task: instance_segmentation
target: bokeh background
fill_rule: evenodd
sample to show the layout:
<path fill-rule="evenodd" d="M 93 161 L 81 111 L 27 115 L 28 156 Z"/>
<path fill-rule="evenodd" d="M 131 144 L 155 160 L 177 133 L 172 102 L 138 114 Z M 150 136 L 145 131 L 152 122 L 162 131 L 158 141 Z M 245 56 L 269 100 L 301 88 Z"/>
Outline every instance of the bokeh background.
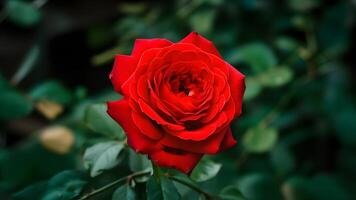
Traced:
<path fill-rule="evenodd" d="M 130 54 L 135 38 L 166 38 L 176 42 L 194 30 L 214 42 L 225 59 L 246 75 L 246 89 L 242 116 L 233 123 L 233 133 L 239 142 L 237 146 L 224 153 L 208 157 L 211 168 L 205 170 L 209 179 L 199 183 L 200 187 L 217 195 L 224 187 L 231 186 L 238 188 L 246 199 L 277 200 L 281 199 L 294 200 L 306 199 L 319 200 L 347 200 L 356 199 L 356 78 L 355 74 L 356 30 L 356 0 L 192 0 L 120 1 L 110 0 L 5 0 L 1 2 L 0 23 L 0 199 L 75 199 L 83 192 L 104 184 L 136 170 L 148 161 L 126 149 L 120 165 L 106 166 L 104 173 L 90 171 L 101 174 L 91 179 L 83 155 L 86 148 L 103 141 L 125 140 L 122 130 L 105 115 L 105 101 L 121 98 L 113 90 L 108 77 L 115 54 Z M 198 199 L 198 194 L 178 185 L 178 190 L 184 199 Z M 141 199 L 145 198 L 145 184 L 137 184 L 135 190 Z M 112 199 L 110 191 L 98 199 Z"/>

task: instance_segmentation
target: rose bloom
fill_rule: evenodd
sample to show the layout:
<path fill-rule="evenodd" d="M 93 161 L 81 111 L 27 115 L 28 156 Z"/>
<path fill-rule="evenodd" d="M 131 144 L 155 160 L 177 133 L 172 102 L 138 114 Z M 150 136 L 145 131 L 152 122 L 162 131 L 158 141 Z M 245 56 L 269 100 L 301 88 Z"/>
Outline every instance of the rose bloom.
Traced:
<path fill-rule="evenodd" d="M 230 123 L 241 114 L 242 100 L 245 88 L 244 75 L 223 60 L 213 43 L 193 31 L 177 44 L 165 39 L 136 39 L 131 55 L 116 55 L 114 65 L 110 77 L 115 90 L 124 96 L 121 100 L 108 102 L 108 114 L 121 125 L 127 136 L 129 146 L 139 153 L 146 154 L 158 166 L 174 168 L 188 174 L 196 165 L 204 154 L 215 154 L 236 144 L 230 128 Z"/>

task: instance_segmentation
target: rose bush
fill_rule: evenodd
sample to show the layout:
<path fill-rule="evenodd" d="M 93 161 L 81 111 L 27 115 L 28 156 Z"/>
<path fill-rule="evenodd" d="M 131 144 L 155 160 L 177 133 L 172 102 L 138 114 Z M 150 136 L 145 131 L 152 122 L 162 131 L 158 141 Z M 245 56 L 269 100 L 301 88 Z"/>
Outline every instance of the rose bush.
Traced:
<path fill-rule="evenodd" d="M 145 154 L 156 164 L 163 167 L 172 167 L 186 173 L 191 171 L 204 154 L 215 154 L 236 144 L 230 129 L 230 123 L 241 114 L 242 100 L 245 88 L 244 75 L 223 60 L 213 43 L 198 34 L 193 32 L 178 43 L 173 43 L 165 39 L 137 39 L 131 55 L 116 55 L 114 65 L 110 77 L 115 90 L 124 96 L 122 100 L 108 102 L 108 114 L 122 126 L 126 133 L 129 145 L 137 152 Z"/>

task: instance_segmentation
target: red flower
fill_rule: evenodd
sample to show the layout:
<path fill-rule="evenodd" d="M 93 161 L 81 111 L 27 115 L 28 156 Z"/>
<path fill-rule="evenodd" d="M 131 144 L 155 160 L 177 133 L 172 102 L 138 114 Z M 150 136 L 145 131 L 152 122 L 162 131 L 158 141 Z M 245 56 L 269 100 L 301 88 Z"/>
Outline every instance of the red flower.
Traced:
<path fill-rule="evenodd" d="M 131 55 L 116 55 L 113 69 L 110 75 L 111 80 L 115 90 L 124 96 L 122 100 L 108 102 L 108 114 L 122 126 L 126 133 L 129 145 L 139 153 L 147 154 L 157 165 L 165 167 L 172 167 L 189 174 L 204 154 L 215 154 L 236 144 L 230 129 L 230 123 L 241 114 L 242 97 L 245 89 L 244 76 L 228 63 L 224 61 L 212 42 L 193 32 L 178 43 L 173 43 L 165 39 L 137 39 Z"/>

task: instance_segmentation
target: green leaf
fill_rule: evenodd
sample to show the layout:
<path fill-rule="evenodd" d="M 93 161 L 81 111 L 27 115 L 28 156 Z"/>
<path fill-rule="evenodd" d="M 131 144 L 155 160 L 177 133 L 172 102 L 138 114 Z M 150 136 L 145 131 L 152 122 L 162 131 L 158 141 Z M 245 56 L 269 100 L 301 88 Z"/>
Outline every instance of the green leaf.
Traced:
<path fill-rule="evenodd" d="M 128 184 L 124 184 L 114 191 L 113 195 L 112 200 L 133 200 L 137 199 L 135 192 L 132 187 Z"/>
<path fill-rule="evenodd" d="M 243 137 L 243 144 L 247 151 L 255 153 L 261 153 L 266 152 L 272 149 L 277 141 L 278 137 L 278 133 L 276 129 L 272 128 L 265 128 L 261 126 L 257 126 L 248 130 Z"/>
<path fill-rule="evenodd" d="M 32 111 L 33 107 L 32 103 L 22 95 L 13 89 L 11 88 L 5 88 L 1 89 L 0 87 L 0 111 L 1 109 L 0 116 L 0 120 L 9 120 L 21 118 L 26 116 L 27 115 Z"/>
<path fill-rule="evenodd" d="M 97 144 L 89 148 L 85 151 L 84 158 L 84 164 L 86 167 L 91 169 L 90 174 L 93 177 L 97 176 L 103 172 L 103 170 L 107 170 L 112 168 L 116 166 L 121 160 L 119 156 L 120 152 L 123 150 L 124 146 L 122 143 L 115 142 L 113 141 L 109 141 L 111 142 L 106 142 Z"/>
<path fill-rule="evenodd" d="M 151 162 L 147 157 L 146 155 L 139 154 L 135 152 L 130 148 L 129 151 L 129 164 L 130 170 L 134 172 L 143 171 L 153 171 Z M 143 176 L 135 178 L 135 181 L 140 182 L 146 182 L 149 178 L 151 176 Z"/>
<path fill-rule="evenodd" d="M 228 56 L 228 61 L 232 63 L 238 63 L 242 62 L 248 64 L 252 69 L 255 73 L 260 73 L 272 67 L 277 65 L 277 58 L 272 50 L 266 45 L 262 43 L 252 43 L 235 50 Z"/>
<path fill-rule="evenodd" d="M 222 189 L 219 196 L 220 196 L 222 200 L 245 200 L 245 199 L 237 186 L 233 185 L 231 185 Z"/>
<path fill-rule="evenodd" d="M 67 170 L 69 171 L 64 171 L 54 176 L 54 177 L 49 180 L 48 185 L 47 192 L 42 199 L 45 200 L 68 200 L 72 199 L 80 194 L 84 185 L 87 183 L 83 179 L 82 174 L 76 171 L 71 171 Z"/>
<path fill-rule="evenodd" d="M 245 82 L 246 84 L 246 88 L 244 96 L 244 100 L 248 101 L 256 97 L 261 92 L 262 88 L 262 87 L 259 81 L 255 78 L 253 78 L 247 77 Z"/>
<path fill-rule="evenodd" d="M 189 19 L 190 20 L 189 22 L 193 30 L 201 34 L 205 34 L 209 32 L 212 28 L 216 13 L 215 10 L 207 9 L 203 9 L 205 10 L 199 10 L 195 12 L 194 13 Z"/>
<path fill-rule="evenodd" d="M 292 80 L 293 74 L 292 70 L 290 68 L 283 66 L 279 67 L 273 67 L 268 70 L 260 75 L 259 77 L 258 75 L 258 79 L 263 86 L 268 87 L 278 87 L 283 85 L 287 83 Z"/>
<path fill-rule="evenodd" d="M 201 182 L 206 181 L 216 176 L 219 171 L 220 170 L 222 165 L 214 162 L 206 157 L 202 159 L 194 169 L 192 172 L 191 177 L 194 181 Z"/>
<path fill-rule="evenodd" d="M 70 170 L 61 172 L 53 177 L 48 182 L 41 182 L 31 185 L 20 191 L 14 194 L 13 198 L 21 200 L 33 199 L 52 200 L 69 200 L 79 195 L 83 187 L 86 183 L 83 178 L 82 174 L 76 171 L 68 171 Z"/>
<path fill-rule="evenodd" d="M 147 199 L 150 200 L 177 200 L 181 199 L 179 194 L 173 183 L 167 178 L 163 176 L 155 177 L 152 176 L 147 183 Z"/>
<path fill-rule="evenodd" d="M 41 14 L 39 10 L 30 3 L 25 1 L 15 0 L 8 0 L 6 4 L 6 10 L 9 16 L 9 19 L 14 23 L 20 26 L 27 27 L 29 27 L 35 25 L 39 22 L 41 18 Z"/>
<path fill-rule="evenodd" d="M 194 200 L 198 198 L 199 193 L 195 191 L 192 190 L 191 187 L 187 186 L 186 184 L 189 184 L 190 185 L 197 188 L 200 188 L 200 186 L 188 176 L 188 175 L 176 170 L 171 169 L 167 169 L 167 171 L 166 173 L 170 175 L 171 178 L 174 178 L 173 183 L 177 189 L 177 190 L 181 196 L 181 199 Z M 184 184 L 182 183 L 187 183 L 185 184 Z"/>
<path fill-rule="evenodd" d="M 70 91 L 59 82 L 54 80 L 50 80 L 52 81 L 47 81 L 39 84 L 32 89 L 29 94 L 35 101 L 46 100 L 58 103 L 64 105 L 68 105 L 71 103 L 72 99 L 72 95 Z"/>
<path fill-rule="evenodd" d="M 278 200 L 282 200 L 282 196 L 281 195 L 279 186 L 275 179 L 271 175 L 262 173 L 252 173 L 254 174 L 249 174 L 242 177 L 238 180 L 238 187 L 242 193 L 246 198 L 246 199 L 253 200 L 264 200 L 269 199 Z"/>
<path fill-rule="evenodd" d="M 131 149 L 129 151 L 129 166 L 131 170 L 135 172 L 140 171 L 148 170 L 152 170 L 152 164 L 150 160 L 148 159 L 146 155 L 139 154 L 135 152 Z"/>
<path fill-rule="evenodd" d="M 85 111 L 84 121 L 87 127 L 93 131 L 114 138 L 118 138 L 121 140 L 125 138 L 125 136 L 121 127 L 108 115 L 107 110 L 107 105 L 105 104 L 90 104 L 92 105 L 88 105 Z"/>

